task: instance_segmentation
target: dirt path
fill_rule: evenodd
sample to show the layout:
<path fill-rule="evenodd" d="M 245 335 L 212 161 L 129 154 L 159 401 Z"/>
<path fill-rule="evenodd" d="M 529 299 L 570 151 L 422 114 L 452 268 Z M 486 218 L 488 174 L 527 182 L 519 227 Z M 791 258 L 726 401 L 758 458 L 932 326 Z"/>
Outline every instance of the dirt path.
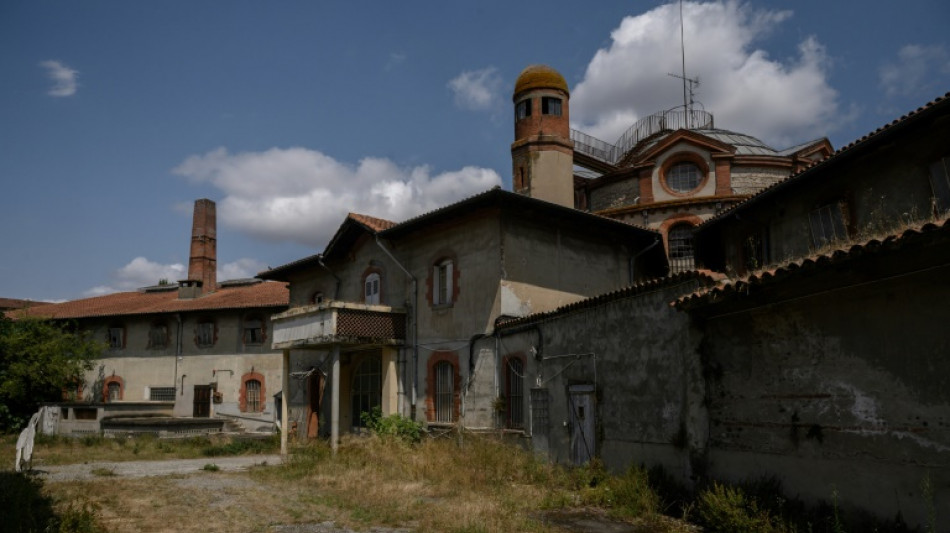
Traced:
<path fill-rule="evenodd" d="M 99 462 L 52 466 L 46 465 L 37 466 L 32 471 L 46 482 L 80 481 L 110 477 L 136 478 L 177 474 L 190 474 L 205 470 L 206 465 L 215 465 L 219 471 L 242 471 L 258 465 L 281 465 L 281 455 L 252 455 L 210 458 L 145 461 Z"/>

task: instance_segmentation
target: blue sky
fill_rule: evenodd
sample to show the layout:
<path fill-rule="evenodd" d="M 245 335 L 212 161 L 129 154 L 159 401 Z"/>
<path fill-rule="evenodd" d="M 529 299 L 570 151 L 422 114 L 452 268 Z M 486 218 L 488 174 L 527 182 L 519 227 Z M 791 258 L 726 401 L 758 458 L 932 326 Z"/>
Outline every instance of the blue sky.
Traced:
<path fill-rule="evenodd" d="M 0 3 L 0 212 L 4 241 L 0 270 L 0 297 L 46 300 L 72 299 L 183 278 L 188 256 L 192 201 L 205 197 L 217 201 L 219 279 L 241 277 L 320 251 L 348 210 L 399 220 L 501 184 L 510 189 L 511 89 L 520 71 L 531 63 L 547 63 L 562 72 L 572 89 L 571 112 L 575 127 L 611 142 L 638 118 L 682 103 L 682 85 L 666 74 L 680 70 L 678 3 L 656 2 L 384 2 L 106 1 L 60 2 L 8 0 Z M 950 90 L 950 4 L 942 0 L 844 2 L 764 1 L 685 3 L 686 71 L 701 80 L 695 97 L 716 117 L 717 127 L 752 134 L 779 149 L 826 135 L 837 149 Z"/>

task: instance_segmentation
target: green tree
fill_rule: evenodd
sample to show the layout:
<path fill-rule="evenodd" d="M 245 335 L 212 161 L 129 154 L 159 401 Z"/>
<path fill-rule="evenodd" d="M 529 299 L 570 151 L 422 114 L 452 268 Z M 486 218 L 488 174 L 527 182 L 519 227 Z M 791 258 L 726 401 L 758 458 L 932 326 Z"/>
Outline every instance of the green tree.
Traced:
<path fill-rule="evenodd" d="M 93 368 L 93 361 L 101 355 L 104 346 L 67 327 L 44 319 L 28 317 L 13 319 L 0 315 L 0 433 L 10 432 L 23 426 L 41 402 L 61 400 L 64 388 L 72 387 L 83 378 L 84 372 Z"/>

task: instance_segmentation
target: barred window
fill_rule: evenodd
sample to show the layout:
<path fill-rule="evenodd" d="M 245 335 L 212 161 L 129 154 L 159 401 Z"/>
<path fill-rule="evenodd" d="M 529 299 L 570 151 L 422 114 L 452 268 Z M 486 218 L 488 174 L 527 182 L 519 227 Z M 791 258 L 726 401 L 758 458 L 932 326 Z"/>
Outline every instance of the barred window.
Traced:
<path fill-rule="evenodd" d="M 449 361 L 443 361 L 435 364 L 435 422 L 451 423 L 455 420 L 454 406 L 455 390 L 454 392 L 455 371 L 454 367 Z"/>
<path fill-rule="evenodd" d="M 841 203 L 836 202 L 821 206 L 810 213 L 810 222 L 813 244 L 816 248 L 847 237 L 844 215 Z"/>
<path fill-rule="evenodd" d="M 692 191 L 698 187 L 702 180 L 702 173 L 699 167 L 695 163 L 689 162 L 682 162 L 673 165 L 666 174 L 666 183 L 669 188 L 678 193 L 687 193 Z"/>
<path fill-rule="evenodd" d="M 109 402 L 118 401 L 121 399 L 121 384 L 115 381 L 113 381 L 107 384 L 107 397 Z"/>
<path fill-rule="evenodd" d="M 352 422 L 354 427 L 366 427 L 361 417 L 362 413 L 371 413 L 373 409 L 381 406 L 381 358 L 377 355 L 365 357 L 355 371 L 352 382 L 351 395 Z"/>
<path fill-rule="evenodd" d="M 433 267 L 432 290 L 432 305 L 443 305 L 450 304 L 453 300 L 453 286 L 454 266 L 452 260 L 448 259 L 439 262 Z"/>
<path fill-rule="evenodd" d="M 166 387 L 159 386 L 155 387 L 149 387 L 149 401 L 175 402 L 175 394 L 176 390 L 175 387 Z"/>
<path fill-rule="evenodd" d="M 510 428 L 524 428 L 524 361 L 519 357 L 513 357 L 508 359 L 505 371 L 506 378 L 505 383 L 507 400 L 506 409 L 506 425 Z"/>
<path fill-rule="evenodd" d="M 682 223 L 673 226 L 668 233 L 669 258 L 670 266 L 672 272 L 680 272 L 694 269 L 694 259 L 693 228 L 690 224 Z"/>
<path fill-rule="evenodd" d="M 261 382 L 255 379 L 252 379 L 245 382 L 245 398 L 247 411 L 254 412 L 258 412 L 262 411 L 261 394 Z"/>

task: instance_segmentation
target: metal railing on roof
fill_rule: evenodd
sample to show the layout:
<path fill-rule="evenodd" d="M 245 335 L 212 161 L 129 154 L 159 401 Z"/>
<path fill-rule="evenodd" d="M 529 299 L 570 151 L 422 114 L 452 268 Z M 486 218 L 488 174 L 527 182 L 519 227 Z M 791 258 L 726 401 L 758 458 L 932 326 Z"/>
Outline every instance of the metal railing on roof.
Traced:
<path fill-rule="evenodd" d="M 589 135 L 577 130 L 571 130 L 571 138 L 574 143 L 574 150 L 595 159 L 615 165 L 639 142 L 657 133 L 681 129 L 708 129 L 714 127 L 714 119 L 712 114 L 704 110 L 674 108 L 670 110 L 659 112 L 639 120 L 620 137 L 616 143 L 612 144 Z"/>

